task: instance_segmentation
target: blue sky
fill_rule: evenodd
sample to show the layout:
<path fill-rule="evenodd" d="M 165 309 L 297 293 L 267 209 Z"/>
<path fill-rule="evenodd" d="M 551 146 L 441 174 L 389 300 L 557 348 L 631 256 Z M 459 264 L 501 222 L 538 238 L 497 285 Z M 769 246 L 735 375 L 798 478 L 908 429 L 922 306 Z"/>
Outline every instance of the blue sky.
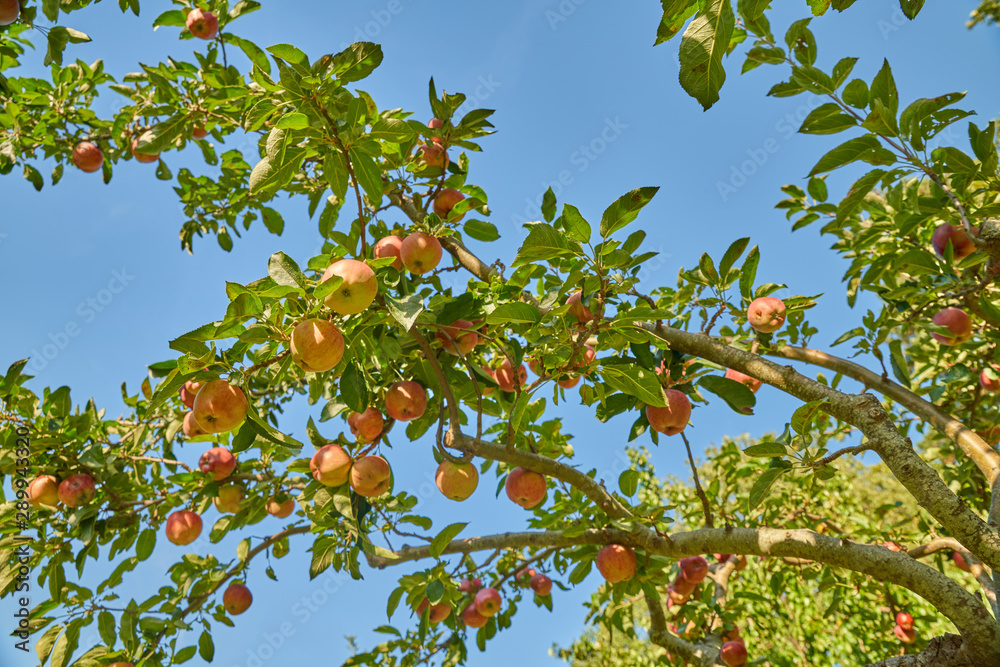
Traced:
<path fill-rule="evenodd" d="M 763 253 L 757 281 L 789 284 L 781 295 L 827 293 L 808 318 L 824 332 L 813 343 L 824 349 L 874 304 L 848 309 L 840 278 L 846 268 L 814 226 L 793 235 L 782 213 L 773 209 L 784 183 L 801 183 L 818 156 L 844 138 L 796 135 L 800 120 L 821 101 L 811 97 L 766 98 L 767 88 L 788 75 L 784 68 L 763 67 L 739 77 L 740 58 L 731 61 L 721 101 L 707 113 L 677 85 L 676 42 L 653 48 L 659 2 L 600 3 L 581 0 L 511 0 L 500 11 L 495 3 L 395 0 L 330 3 L 282 0 L 235 23 L 235 32 L 261 45 L 292 42 L 315 58 L 363 37 L 383 44 L 385 62 L 362 86 L 383 108 L 404 107 L 428 119 L 427 80 L 433 75 L 439 90 L 467 93 L 471 106 L 494 108 L 497 134 L 483 141 L 484 153 L 473 154 L 470 181 L 485 188 L 502 240 L 488 246 L 473 244 L 483 259 L 510 262 L 525 233 L 519 222 L 541 218 L 535 203 L 553 182 L 561 187 L 559 201 L 573 203 L 592 221 L 618 196 L 637 186 L 658 185 L 662 190 L 634 224 L 648 231 L 645 249 L 661 252 L 644 276 L 645 286 L 673 285 L 680 266 L 693 266 L 705 250 L 717 259 L 733 240 L 749 235 Z M 225 313 L 225 281 L 247 283 L 266 274 L 267 258 L 280 249 L 303 263 L 319 250 L 319 234 L 302 201 L 282 202 L 286 234 L 275 238 L 258 223 L 226 254 L 212 238 L 197 240 L 193 257 L 181 252 L 177 233 L 184 219 L 169 183 L 156 180 L 153 165 L 121 164 L 108 187 L 97 176 L 69 169 L 59 186 L 38 192 L 14 174 L 0 181 L 0 279 L 8 285 L 0 328 L 0 371 L 14 360 L 34 355 L 32 389 L 70 385 L 75 404 L 92 397 L 113 416 L 124 412 L 119 389 L 125 380 L 134 394 L 148 363 L 175 357 L 166 342 Z M 344 635 L 356 635 L 362 648 L 382 640 L 371 629 L 385 622 L 385 601 L 404 569 L 376 572 L 364 567 L 365 581 L 322 577 L 308 582 L 307 538 L 295 537 L 291 555 L 274 563 L 280 584 L 265 578 L 263 564 L 255 562 L 248 579 L 256 601 L 232 629 L 216 626 L 216 666 L 233 667 L 341 662 L 350 654 Z M 869 80 L 889 57 L 904 105 L 914 98 L 968 90 L 962 108 L 975 109 L 981 126 L 1000 111 L 1000 91 L 983 72 L 994 71 L 1000 54 L 1000 34 L 994 29 L 965 30 L 964 21 L 976 2 L 929 3 L 915 23 L 904 20 L 896 2 L 877 0 L 815 21 L 820 66 L 828 70 L 841 56 L 859 56 L 854 75 Z M 68 47 L 67 56 L 89 62 L 101 57 L 115 77 L 170 56 L 188 61 L 201 43 L 177 40 L 177 28 L 149 29 L 153 17 L 168 4 L 149 1 L 140 18 L 119 13 L 117 3 L 105 2 L 71 16 L 66 24 L 89 33 L 93 43 Z M 433 490 L 430 442 L 400 443 L 389 454 L 400 488 L 417 495 L 437 527 L 469 520 L 468 535 L 524 529 L 526 514 L 503 498 L 496 500 L 488 478 L 469 502 L 454 504 Z M 556 664 L 546 653 L 554 641 L 566 646 L 583 629 L 583 603 L 600 582 L 593 575 L 572 592 L 554 591 L 554 613 L 523 605 L 511 628 L 495 638 L 484 656 L 472 645 L 471 665 Z M 588 419 L 573 390 L 561 413 L 576 436 L 577 463 L 616 485 L 631 417 L 601 424 Z M 755 417 L 737 416 L 720 402 L 696 409 L 689 435 L 699 450 L 725 436 L 781 429 L 797 402 L 764 386 Z M 127 579 L 121 595 L 143 599 L 162 583 L 157 577 L 186 550 L 164 543 L 144 566 Z M 665 437 L 652 453 L 659 472 L 688 476 L 679 443 Z M 304 439 L 304 421 L 320 409 L 296 404 L 281 421 L 287 432 Z M 806 3 L 782 2 L 772 21 L 776 34 L 807 13 Z M 164 156 L 169 166 L 206 170 L 197 151 Z M 232 559 L 237 539 L 197 544 L 201 552 Z M 21 666 L 35 662 L 1 642 L 0 664 Z M 856 171 L 830 177 L 831 197 L 841 197 Z M 278 531 L 282 522 L 270 518 L 246 532 L 260 537 Z M 106 117 L 122 100 L 109 91 L 96 108 Z M 42 52 L 27 56 L 25 71 L 41 74 Z M 949 140 L 967 148 L 965 126 L 958 125 Z M 187 446 L 178 455 L 196 462 L 201 448 Z M 330 437 L 344 426 L 330 421 L 319 429 Z M 91 565 L 90 584 L 106 569 Z M 3 618 L 12 604 L 0 601 Z"/>

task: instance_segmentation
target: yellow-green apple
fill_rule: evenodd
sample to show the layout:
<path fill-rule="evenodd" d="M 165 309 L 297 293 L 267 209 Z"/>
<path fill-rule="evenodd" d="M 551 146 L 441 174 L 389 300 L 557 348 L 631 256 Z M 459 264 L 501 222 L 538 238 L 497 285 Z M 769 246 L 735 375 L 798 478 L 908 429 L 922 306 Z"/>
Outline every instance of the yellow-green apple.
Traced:
<path fill-rule="evenodd" d="M 461 580 L 459 587 L 459 591 L 467 593 L 474 593 L 482 587 L 482 582 L 478 577 L 470 579 L 466 577 Z"/>
<path fill-rule="evenodd" d="M 491 587 L 487 587 L 482 589 L 476 593 L 474 600 L 477 612 L 485 617 L 492 617 L 500 611 L 502 604 L 501 598 L 497 590 Z"/>
<path fill-rule="evenodd" d="M 444 148 L 439 144 L 433 142 L 430 144 L 425 144 L 420 146 L 417 151 L 417 159 L 421 169 L 427 169 L 442 170 L 448 166 L 449 162 L 449 158 Z"/>
<path fill-rule="evenodd" d="M 913 643 L 916 639 L 916 635 L 915 630 L 911 629 L 908 630 L 903 628 L 897 624 L 893 627 L 894 634 L 901 643 L 908 644 Z"/>
<path fill-rule="evenodd" d="M 193 409 L 194 419 L 201 428 L 208 433 L 223 433 L 234 429 L 245 421 L 248 406 L 248 402 L 244 391 L 239 387 L 232 385 L 224 379 L 211 380 L 203 386 L 195 398 Z"/>
<path fill-rule="evenodd" d="M 356 493 L 365 497 L 376 497 L 383 494 L 389 489 L 391 480 L 391 470 L 386 460 L 380 456 L 366 456 L 356 460 L 350 471 L 350 484 Z"/>
<path fill-rule="evenodd" d="M 198 392 L 205 383 L 201 382 L 187 381 L 181 388 L 179 393 L 182 403 L 189 409 L 193 408 L 195 398 Z"/>
<path fill-rule="evenodd" d="M 440 191 L 433 203 L 433 209 L 436 214 L 444 220 L 448 220 L 452 210 L 458 203 L 465 199 L 465 196 L 457 190 L 452 188 L 445 188 Z M 449 221 L 457 223 L 464 218 L 464 214 L 461 214 Z"/>
<path fill-rule="evenodd" d="M 369 307 L 376 297 L 378 289 L 378 281 L 373 270 L 364 262 L 352 259 L 341 259 L 334 262 L 327 268 L 322 277 L 321 283 L 336 275 L 344 280 L 339 287 L 325 297 L 325 304 L 335 312 L 344 315 L 356 314 L 362 312 Z"/>
<path fill-rule="evenodd" d="M 382 433 L 384 426 L 383 414 L 373 407 L 368 407 L 363 413 L 351 412 L 347 418 L 347 422 L 353 435 L 357 438 L 358 442 L 365 443 L 371 443 L 378 439 Z"/>
<path fill-rule="evenodd" d="M 208 136 L 208 131 L 204 127 L 200 126 L 195 126 L 192 130 L 192 138 L 196 140 L 201 140 Z"/>
<path fill-rule="evenodd" d="M 480 628 L 486 625 L 489 619 L 479 612 L 474 601 L 462 611 L 462 621 L 468 626 L 474 628 Z"/>
<path fill-rule="evenodd" d="M 314 478 L 324 486 L 333 487 L 343 485 L 348 479 L 353 461 L 347 452 L 338 445 L 331 444 L 320 448 L 313 456 L 310 462 L 310 469 Z"/>
<path fill-rule="evenodd" d="M 582 325 L 594 320 L 594 315 L 590 308 L 583 304 L 582 300 L 583 295 L 582 290 L 572 294 L 567 298 L 566 305 L 569 306 L 568 314 L 577 319 L 578 323 Z"/>
<path fill-rule="evenodd" d="M 103 165 L 104 157 L 103 153 L 98 146 L 90 142 L 80 142 L 74 147 L 71 159 L 74 165 L 84 172 L 90 173 L 95 172 L 101 169 Z"/>
<path fill-rule="evenodd" d="M 453 355 L 467 355 L 479 344 L 479 337 L 471 322 L 464 320 L 457 320 L 450 325 L 440 328 L 436 334 L 436 338 L 442 342 L 443 349 Z"/>
<path fill-rule="evenodd" d="M 604 547 L 597 553 L 596 564 L 601 575 L 610 583 L 616 583 L 629 580 L 635 575 L 637 563 L 635 554 L 629 547 L 617 544 L 612 544 Z"/>
<path fill-rule="evenodd" d="M 685 579 L 696 584 L 704 580 L 709 571 L 709 565 L 705 558 L 701 556 L 694 556 L 692 557 L 682 558 L 679 563 L 681 573 Z"/>
<path fill-rule="evenodd" d="M 401 259 L 401 250 L 402 240 L 399 236 L 392 235 L 381 238 L 373 247 L 373 255 L 374 259 L 395 258 L 391 266 L 400 272 L 403 268 L 403 263 Z"/>
<path fill-rule="evenodd" d="M 245 586 L 241 584 L 231 584 L 226 590 L 223 595 L 223 604 L 226 611 L 232 615 L 238 615 L 243 613 L 251 606 L 253 598 L 249 589 Z"/>
<path fill-rule="evenodd" d="M 645 413 L 651 427 L 658 432 L 668 435 L 674 435 L 683 431 L 689 421 L 691 413 L 691 404 L 687 396 L 682 391 L 666 388 L 665 393 L 667 406 L 662 407 L 646 406 Z"/>
<path fill-rule="evenodd" d="M 416 381 L 398 381 L 388 389 L 385 399 L 385 411 L 389 416 L 398 421 L 409 421 L 420 418 L 425 413 L 427 402 L 427 396 L 423 388 Z"/>
<path fill-rule="evenodd" d="M 185 510 L 181 510 L 172 513 L 168 518 L 166 522 L 166 535 L 168 540 L 175 545 L 186 545 L 191 543 L 199 537 L 203 528 L 203 523 L 199 515 L 193 511 Z"/>
<path fill-rule="evenodd" d="M 914 623 L 914 619 L 909 613 L 905 612 L 898 612 L 896 615 L 896 624 L 905 630 L 909 630 L 913 629 Z"/>
<path fill-rule="evenodd" d="M 1000 391 L 1000 379 L 994 380 L 987 372 L 987 370 L 982 370 L 978 381 L 985 391 L 994 392 Z M 994 364 L 990 364 L 993 373 L 999 377 L 1000 377 L 1000 365 Z"/>
<path fill-rule="evenodd" d="M 265 508 L 268 513 L 280 519 L 286 518 L 291 515 L 295 508 L 295 502 L 294 498 L 288 497 L 285 501 L 280 503 L 273 497 L 266 502 Z"/>
<path fill-rule="evenodd" d="M 153 154 L 148 154 L 137 152 L 139 140 L 137 137 L 133 142 L 131 150 L 134 157 L 139 163 L 151 163 L 156 162 L 159 158 L 159 153 Z"/>
<path fill-rule="evenodd" d="M 536 573 L 531 577 L 530 586 L 537 595 L 546 596 L 550 594 L 552 586 L 552 582 L 550 578 L 541 573 Z"/>
<path fill-rule="evenodd" d="M 761 333 L 772 333 L 778 330 L 784 324 L 786 313 L 785 303 L 776 297 L 761 297 L 754 300 L 748 308 L 747 313 L 748 322 L 752 328 Z"/>
<path fill-rule="evenodd" d="M 290 347 L 293 361 L 303 370 L 313 372 L 324 372 L 333 369 L 342 359 L 345 348 L 345 341 L 340 331 L 331 321 L 315 318 L 309 318 L 296 325 L 292 332 Z"/>
<path fill-rule="evenodd" d="M 762 382 L 760 380 L 732 369 L 727 369 L 725 376 L 727 378 L 741 383 L 748 387 L 752 392 L 756 393 L 761 386 Z"/>
<path fill-rule="evenodd" d="M 232 453 L 228 450 L 222 447 L 213 447 L 205 452 L 200 458 L 199 463 L 199 469 L 204 473 L 212 476 L 214 481 L 220 481 L 230 476 L 235 469 L 237 462 Z"/>
<path fill-rule="evenodd" d="M 182 431 L 184 435 L 191 438 L 206 435 L 206 432 L 203 430 L 195 419 L 193 410 L 185 414 L 182 425 Z"/>
<path fill-rule="evenodd" d="M 218 488 L 218 496 L 212 500 L 217 510 L 222 513 L 238 513 L 241 508 L 241 504 L 244 495 L 242 487 L 235 484 L 227 484 Z"/>
<path fill-rule="evenodd" d="M 519 467 L 513 469 L 509 474 L 505 483 L 506 493 L 513 502 L 526 509 L 531 509 L 538 505 L 544 498 L 547 486 L 546 478 L 542 474 Z"/>
<path fill-rule="evenodd" d="M 523 364 L 520 365 L 516 374 L 516 386 L 515 383 L 515 374 L 510 359 L 505 357 L 499 368 L 495 372 L 494 376 L 497 383 L 501 390 L 508 392 L 514 392 L 517 386 L 523 387 L 526 386 L 527 376 L 527 372 Z"/>
<path fill-rule="evenodd" d="M 189 12 L 186 19 L 186 26 L 193 36 L 207 40 L 214 39 L 218 33 L 218 20 L 216 15 L 211 12 L 206 11 L 196 8 Z"/>
<path fill-rule="evenodd" d="M 932 239 L 932 244 L 937 254 L 943 257 L 949 240 L 953 247 L 953 257 L 955 261 L 959 261 L 976 251 L 975 243 L 970 239 L 962 227 L 952 225 L 948 223 L 942 223 L 935 229 Z"/>
<path fill-rule="evenodd" d="M 437 469 L 435 479 L 437 486 L 443 495 L 452 500 L 463 501 L 470 497 L 476 489 L 478 484 L 478 471 L 472 463 L 456 463 L 445 459 Z"/>
<path fill-rule="evenodd" d="M 420 231 L 409 234 L 402 242 L 400 248 L 400 257 L 407 270 L 416 275 L 422 275 L 434 269 L 439 263 L 443 254 L 443 248 L 437 238 Z"/>
<path fill-rule="evenodd" d="M 440 119 L 436 118 L 432 118 L 427 125 L 429 129 L 439 129 L 444 126 L 444 122 Z M 433 143 L 439 144 L 443 142 L 443 138 L 439 136 L 432 136 L 431 139 Z"/>
<path fill-rule="evenodd" d="M 948 336 L 932 332 L 932 337 L 944 346 L 952 346 L 957 345 L 969 339 L 973 332 L 973 323 L 970 317 L 964 310 L 954 307 L 948 307 L 938 312 L 932 319 L 933 323 L 945 327 L 953 336 Z"/>
<path fill-rule="evenodd" d="M 70 476 L 62 481 L 58 487 L 58 498 L 65 506 L 76 508 L 87 504 L 95 498 L 96 494 L 95 481 L 89 474 L 79 473 Z"/>
<path fill-rule="evenodd" d="M 720 658 L 727 667 L 739 667 L 746 664 L 748 656 L 745 646 L 742 641 L 730 641 L 723 644 L 720 650 Z"/>
<path fill-rule="evenodd" d="M 960 552 L 953 552 L 952 557 L 953 561 L 958 568 L 963 571 L 967 573 L 971 571 L 969 566 L 967 562 Z"/>
<path fill-rule="evenodd" d="M 448 603 L 444 602 L 434 605 L 430 605 L 429 600 L 426 597 L 417 608 L 417 614 L 422 616 L 425 610 L 430 609 L 429 614 L 429 623 L 436 624 L 446 619 L 451 613 L 451 607 Z"/>
<path fill-rule="evenodd" d="M 8 25 L 13 23 L 19 18 L 20 10 L 19 0 L 0 0 L 0 25 Z"/>
<path fill-rule="evenodd" d="M 55 476 L 49 475 L 41 475 L 32 480 L 28 485 L 27 490 L 27 497 L 29 505 L 35 509 L 53 509 L 59 503 L 59 481 Z"/>

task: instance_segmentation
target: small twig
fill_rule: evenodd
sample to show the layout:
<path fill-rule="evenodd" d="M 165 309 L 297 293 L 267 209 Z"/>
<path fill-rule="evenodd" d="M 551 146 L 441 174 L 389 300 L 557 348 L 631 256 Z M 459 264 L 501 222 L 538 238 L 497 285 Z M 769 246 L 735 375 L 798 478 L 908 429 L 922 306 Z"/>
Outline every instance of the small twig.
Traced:
<path fill-rule="evenodd" d="M 682 430 L 680 434 L 685 444 L 690 465 L 697 493 L 702 503 L 705 516 L 705 522 L 707 528 L 714 528 L 714 521 L 709 501 L 700 483 L 700 481 L 688 439 Z"/>

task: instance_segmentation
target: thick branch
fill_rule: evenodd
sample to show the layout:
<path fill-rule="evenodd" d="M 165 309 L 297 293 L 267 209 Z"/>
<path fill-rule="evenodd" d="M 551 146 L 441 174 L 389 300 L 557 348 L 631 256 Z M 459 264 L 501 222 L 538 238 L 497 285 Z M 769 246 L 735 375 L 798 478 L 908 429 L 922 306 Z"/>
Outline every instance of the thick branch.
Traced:
<path fill-rule="evenodd" d="M 648 589 L 644 588 L 644 596 L 650 615 L 650 628 L 649 637 L 651 642 L 682 658 L 686 662 L 708 667 L 717 663 L 710 657 L 714 652 L 717 656 L 717 648 L 713 651 L 711 646 L 696 645 L 682 639 L 668 630 L 662 603 L 659 597 L 654 597 Z"/>
<path fill-rule="evenodd" d="M 939 637 L 932 638 L 924 652 L 894 657 L 870 666 L 871 667 L 981 667 L 982 663 L 974 663 L 963 650 L 963 639 L 959 636 L 950 634 Z"/>

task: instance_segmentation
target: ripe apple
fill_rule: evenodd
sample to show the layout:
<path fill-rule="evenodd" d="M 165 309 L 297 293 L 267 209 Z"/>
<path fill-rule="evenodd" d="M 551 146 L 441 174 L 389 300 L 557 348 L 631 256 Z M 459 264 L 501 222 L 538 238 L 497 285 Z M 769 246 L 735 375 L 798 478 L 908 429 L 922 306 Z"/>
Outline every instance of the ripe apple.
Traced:
<path fill-rule="evenodd" d="M 574 374 L 557 381 L 558 386 L 564 389 L 570 389 L 576 386 L 581 380 L 581 376 Z"/>
<path fill-rule="evenodd" d="M 166 535 L 168 540 L 175 545 L 186 545 L 191 543 L 199 537 L 203 528 L 203 523 L 199 515 L 193 511 L 181 510 L 172 513 L 168 518 L 166 522 Z"/>
<path fill-rule="evenodd" d="M 542 474 L 519 467 L 512 470 L 508 475 L 505 485 L 507 495 L 513 502 L 526 509 L 531 509 L 541 503 L 546 494 L 547 480 Z"/>
<path fill-rule="evenodd" d="M 20 10 L 19 0 L 0 0 L 0 26 L 12 24 L 19 18 Z"/>
<path fill-rule="evenodd" d="M 134 667 L 134 663 L 122 662 L 116 662 L 111 664 L 109 667 Z"/>
<path fill-rule="evenodd" d="M 315 318 L 309 318 L 296 325 L 292 332 L 290 347 L 293 361 L 301 368 L 306 371 L 317 372 L 324 372 L 333 369 L 342 359 L 345 348 L 345 341 L 340 331 L 331 321 Z"/>
<path fill-rule="evenodd" d="M 470 497 L 476 489 L 478 484 L 478 471 L 472 463 L 456 463 L 446 460 L 438 466 L 435 477 L 436 485 L 444 496 L 455 501 L 463 501 Z"/>
<path fill-rule="evenodd" d="M 685 603 L 689 600 L 691 595 L 697 587 L 697 583 L 687 580 L 681 573 L 675 579 L 667 588 L 669 598 L 676 604 L 681 605 Z"/>
<path fill-rule="evenodd" d="M 189 409 L 193 408 L 195 398 L 198 392 L 205 383 L 201 382 L 187 381 L 181 388 L 179 393 L 182 403 Z"/>
<path fill-rule="evenodd" d="M 972 571 L 971 570 L 967 562 L 960 552 L 953 552 L 952 557 L 953 561 L 958 568 L 963 571 L 968 573 Z"/>
<path fill-rule="evenodd" d="M 485 374 L 489 376 L 496 383 L 496 376 L 494 371 L 490 368 L 488 366 L 482 365 L 481 368 Z M 488 396 L 492 394 L 494 389 L 492 386 L 485 386 L 480 383 L 480 388 L 482 392 L 483 396 Z M 477 380 L 478 383 L 478 377 Z"/>
<path fill-rule="evenodd" d="M 582 303 L 583 291 L 577 291 L 568 297 L 566 303 L 569 307 L 568 313 L 577 319 L 580 324 L 586 324 L 594 319 L 593 312 L 586 306 Z"/>
<path fill-rule="evenodd" d="M 677 434 L 684 430 L 689 421 L 691 413 L 691 405 L 687 396 L 679 390 L 667 389 L 665 391 L 667 405 L 663 407 L 658 407 L 647 405 L 645 412 L 648 421 L 653 429 L 668 436 Z"/>
<path fill-rule="evenodd" d="M 59 503 L 59 481 L 55 476 L 49 475 L 41 475 L 32 480 L 28 485 L 27 490 L 27 497 L 29 505 L 35 509 L 53 509 Z"/>
<path fill-rule="evenodd" d="M 417 160 L 420 165 L 420 169 L 428 169 L 443 170 L 449 165 L 449 158 L 445 150 L 442 145 L 433 142 L 430 144 L 425 144 L 420 146 L 417 151 Z"/>
<path fill-rule="evenodd" d="M 516 572 L 515 579 L 521 587 L 525 587 L 529 585 L 531 579 L 536 575 L 536 571 L 532 568 L 522 568 Z"/>
<path fill-rule="evenodd" d="M 192 138 L 196 140 L 201 140 L 208 136 L 208 131 L 204 127 L 200 126 L 195 126 L 192 130 Z"/>
<path fill-rule="evenodd" d="M 727 378 L 741 383 L 748 387 L 755 394 L 762 385 L 762 381 L 732 369 L 727 369 L 725 376 Z"/>
<path fill-rule="evenodd" d="M 433 211 L 443 220 L 449 220 L 449 216 L 453 208 L 460 202 L 465 199 L 464 195 L 456 189 L 446 188 L 440 191 L 433 203 Z M 464 214 L 461 214 L 449 221 L 457 223 L 464 218 Z"/>
<path fill-rule="evenodd" d="M 218 19 L 215 14 L 196 8 L 188 13 L 186 21 L 186 26 L 193 36 L 207 40 L 214 39 L 218 33 Z"/>
<path fill-rule="evenodd" d="M 907 612 L 899 612 L 896 616 L 896 624 L 905 630 L 913 630 L 914 621 L 913 617 Z"/>
<path fill-rule="evenodd" d="M 474 593 L 482 588 L 482 581 L 477 577 L 472 579 L 467 578 L 463 578 L 459 585 L 459 589 L 461 592 Z"/>
<path fill-rule="evenodd" d="M 723 627 L 724 630 L 721 637 L 724 642 L 733 641 L 743 641 L 739 633 L 739 628 L 735 625 L 731 625 L 727 622 Z"/>
<path fill-rule="evenodd" d="M 729 641 L 722 645 L 720 652 L 720 659 L 729 667 L 738 667 L 746 664 L 748 656 L 745 646 L 742 641 Z"/>
<path fill-rule="evenodd" d="M 104 159 L 103 153 L 98 146 L 90 142 L 81 142 L 76 145 L 73 150 L 71 159 L 74 165 L 83 171 L 89 173 L 96 172 L 102 168 Z"/>
<path fill-rule="evenodd" d="M 748 322 L 752 328 L 761 333 L 772 333 L 778 330 L 784 324 L 786 313 L 786 306 L 780 299 L 773 297 L 761 297 L 754 300 L 750 305 L 747 311 Z"/>
<path fill-rule="evenodd" d="M 239 584 L 231 584 L 223 594 L 223 604 L 226 611 L 232 615 L 238 615 L 243 613 L 251 606 L 253 598 L 251 592 L 246 586 Z"/>
<path fill-rule="evenodd" d="M 90 503 L 96 497 L 96 490 L 94 478 L 87 474 L 80 473 L 72 475 L 61 482 L 58 487 L 58 498 L 65 506 L 76 508 Z"/>
<path fill-rule="evenodd" d="M 375 259 L 390 258 L 395 258 L 391 266 L 401 272 L 403 268 L 403 263 L 401 259 L 401 248 L 402 240 L 399 236 L 391 235 L 382 238 L 373 246 L 373 255 Z"/>
<path fill-rule="evenodd" d="M 324 486 L 333 487 L 343 485 L 348 479 L 353 461 L 346 451 L 338 445 L 331 444 L 320 448 L 313 456 L 310 462 L 310 469 L 314 478 Z"/>
<path fill-rule="evenodd" d="M 212 476 L 214 481 L 220 481 L 230 476 L 235 469 L 237 462 L 232 453 L 227 449 L 220 447 L 213 447 L 204 453 L 199 460 L 199 468 L 202 472 Z"/>
<path fill-rule="evenodd" d="M 501 598 L 497 590 L 491 587 L 486 587 L 477 592 L 474 599 L 474 603 L 479 614 L 485 617 L 492 617 L 500 611 L 502 604 Z"/>
<path fill-rule="evenodd" d="M 916 631 L 912 629 L 907 630 L 896 624 L 893 629 L 894 634 L 902 643 L 907 644 L 913 643 L 916 639 Z"/>
<path fill-rule="evenodd" d="M 943 223 L 935 229 L 932 239 L 932 244 L 938 255 L 944 257 L 947 244 L 950 241 L 953 247 L 953 257 L 956 262 L 975 252 L 976 248 L 973 242 L 967 235 L 962 227 L 952 225 L 948 223 Z"/>
<path fill-rule="evenodd" d="M 455 356 L 467 355 L 479 344 L 479 336 L 472 323 L 465 320 L 457 320 L 450 325 L 443 327 L 437 331 L 436 336 L 437 340 L 441 341 L 444 350 Z"/>
<path fill-rule="evenodd" d="M 244 495 L 242 487 L 234 484 L 227 484 L 219 488 L 217 497 L 212 500 L 217 510 L 221 513 L 238 513 L 241 508 L 241 502 Z"/>
<path fill-rule="evenodd" d="M 355 492 L 364 497 L 376 497 L 383 494 L 389 489 L 391 480 L 391 470 L 386 460 L 380 456 L 365 456 L 356 461 L 350 471 L 350 483 Z"/>
<path fill-rule="evenodd" d="M 347 422 L 353 435 L 357 438 L 358 442 L 367 444 L 376 441 L 382 433 L 384 426 L 383 414 L 373 407 L 369 407 L 362 413 L 351 412 L 347 418 Z"/>
<path fill-rule="evenodd" d="M 347 315 L 360 313 L 369 307 L 376 297 L 378 289 L 378 281 L 373 270 L 366 263 L 353 259 L 342 259 L 332 263 L 326 270 L 321 279 L 321 283 L 336 275 L 344 280 L 339 287 L 325 297 L 325 304 L 338 314 Z"/>
<path fill-rule="evenodd" d="M 131 150 L 134 157 L 139 163 L 151 163 L 156 162 L 159 158 L 159 153 L 153 154 L 146 154 L 137 152 L 137 150 L 139 139 L 135 138 L 133 142 Z"/>
<path fill-rule="evenodd" d="M 932 319 L 933 323 L 946 327 L 953 337 L 951 337 L 936 333 L 931 334 L 933 338 L 943 345 L 948 346 L 958 345 L 971 337 L 973 330 L 972 320 L 964 310 L 950 306 L 938 312 Z"/>
<path fill-rule="evenodd" d="M 428 129 L 441 129 L 444 125 L 444 121 L 436 118 L 432 118 L 428 123 Z M 439 144 L 443 141 L 442 137 L 438 136 L 431 137 L 433 143 Z"/>
<path fill-rule="evenodd" d="M 552 582 L 550 578 L 540 572 L 531 577 L 530 586 L 537 595 L 546 596 L 550 594 L 552 586 Z"/>
<path fill-rule="evenodd" d="M 474 628 L 480 628 L 486 625 L 489 619 L 478 611 L 475 602 L 471 602 L 462 612 L 462 621 L 468 626 Z"/>
<path fill-rule="evenodd" d="M 425 413 L 427 402 L 427 396 L 423 388 L 415 381 L 400 381 L 392 385 L 386 393 L 385 402 L 385 410 L 389 416 L 398 421 L 409 421 L 420 418 Z"/>
<path fill-rule="evenodd" d="M 610 583 L 615 583 L 629 580 L 634 576 L 637 565 L 636 557 L 631 548 L 622 545 L 612 544 L 604 547 L 597 553 L 596 564 L 601 575 Z"/>
<path fill-rule="evenodd" d="M 525 387 L 527 382 L 527 371 L 522 363 L 519 367 L 516 376 L 516 385 L 515 382 L 515 374 L 510 359 L 505 357 L 501 365 L 495 372 L 494 376 L 500 389 L 507 392 L 514 392 L 516 386 Z"/>
<path fill-rule="evenodd" d="M 217 379 L 206 383 L 198 393 L 195 399 L 193 409 L 193 418 L 201 429 L 208 433 L 219 433 L 231 431 L 241 424 L 245 420 L 248 407 L 248 402 L 246 396 L 241 388 L 232 385 L 223 379 Z"/>
<path fill-rule="evenodd" d="M 193 411 L 189 411 L 185 416 L 182 425 L 182 431 L 184 435 L 191 438 L 208 434 L 203 430 L 195 419 Z"/>
<path fill-rule="evenodd" d="M 992 392 L 1000 391 L 1000 379 L 994 380 L 989 377 L 986 370 L 982 370 L 978 381 L 985 391 Z M 990 364 L 990 367 L 1000 376 L 1000 365 L 994 364 Z"/>
<path fill-rule="evenodd" d="M 685 579 L 696 584 L 704 580 L 709 571 L 709 566 L 705 558 L 701 556 L 687 557 L 680 560 L 680 571 Z"/>
<path fill-rule="evenodd" d="M 268 513 L 280 519 L 286 518 L 292 514 L 295 509 L 295 502 L 294 498 L 289 498 L 279 504 L 276 499 L 272 497 L 266 503 L 265 508 Z"/>
<path fill-rule="evenodd" d="M 409 234 L 402 242 L 400 248 L 400 257 L 407 270 L 416 275 L 422 275 L 434 269 L 439 264 L 443 254 L 443 249 L 437 238 L 420 231 Z"/>
<path fill-rule="evenodd" d="M 418 615 L 422 616 L 425 610 L 430 606 L 429 621 L 432 624 L 436 624 L 444 620 L 450 615 L 452 610 L 450 605 L 444 602 L 434 605 L 429 605 L 429 600 L 425 598 L 417 608 Z"/>

